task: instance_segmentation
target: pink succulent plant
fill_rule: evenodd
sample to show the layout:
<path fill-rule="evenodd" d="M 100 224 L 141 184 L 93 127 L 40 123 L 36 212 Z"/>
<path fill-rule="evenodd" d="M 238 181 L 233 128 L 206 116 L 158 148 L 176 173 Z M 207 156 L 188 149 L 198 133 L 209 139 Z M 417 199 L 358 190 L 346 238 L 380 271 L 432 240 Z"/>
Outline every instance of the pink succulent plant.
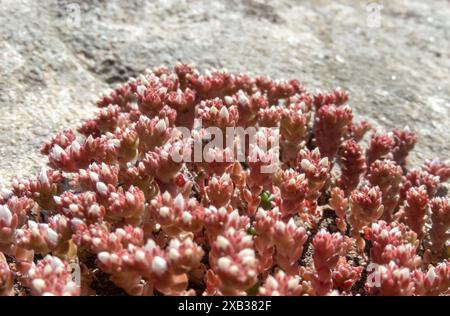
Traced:
<path fill-rule="evenodd" d="M 0 295 L 15 295 L 23 287 L 29 288 L 32 295 L 96 295 L 99 290 L 93 279 L 100 279 L 115 290 L 131 295 L 409 295 L 448 295 L 450 283 L 449 249 L 450 201 L 440 188 L 450 177 L 448 160 L 427 160 L 421 168 L 409 169 L 406 158 L 418 139 L 416 134 L 406 129 L 374 133 L 366 146 L 358 143 L 371 128 L 367 121 L 355 122 L 353 110 L 347 104 L 350 94 L 342 90 L 312 94 L 296 80 L 276 80 L 263 76 L 255 78 L 226 70 L 199 71 L 193 65 L 177 64 L 174 68 L 160 67 L 134 78 L 104 95 L 96 102 L 100 112 L 82 123 L 78 131 L 64 130 L 43 144 L 40 151 L 48 157 L 48 165 L 35 177 L 13 181 L 12 188 L 0 187 Z"/>

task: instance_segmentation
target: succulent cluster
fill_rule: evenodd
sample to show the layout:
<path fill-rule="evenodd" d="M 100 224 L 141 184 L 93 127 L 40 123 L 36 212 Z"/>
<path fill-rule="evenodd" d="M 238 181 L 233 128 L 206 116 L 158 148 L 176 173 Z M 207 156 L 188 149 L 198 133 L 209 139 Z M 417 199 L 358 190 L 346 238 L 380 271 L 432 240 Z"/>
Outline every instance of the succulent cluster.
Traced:
<path fill-rule="evenodd" d="M 131 80 L 99 98 L 97 105 L 100 109 L 94 118 L 84 121 L 77 131 L 64 130 L 42 145 L 41 152 L 48 156 L 48 165 L 34 178 L 13 181 L 12 188 L 0 188 L 0 295 L 113 295 L 119 293 L 133 295 L 449 295 L 450 279 L 449 245 L 450 201 L 445 195 L 443 183 L 450 178 L 450 161 L 427 161 L 419 168 L 408 170 L 406 158 L 416 143 L 416 134 L 407 129 L 388 132 L 374 131 L 368 122 L 354 122 L 352 109 L 347 105 L 349 94 L 341 90 L 312 94 L 296 80 L 276 80 L 217 70 L 201 73 L 191 65 L 178 64 L 172 69 L 160 67 Z M 364 149 L 360 143 L 369 130 L 372 134 Z M 242 138 L 238 133 L 253 128 L 255 134 Z"/>

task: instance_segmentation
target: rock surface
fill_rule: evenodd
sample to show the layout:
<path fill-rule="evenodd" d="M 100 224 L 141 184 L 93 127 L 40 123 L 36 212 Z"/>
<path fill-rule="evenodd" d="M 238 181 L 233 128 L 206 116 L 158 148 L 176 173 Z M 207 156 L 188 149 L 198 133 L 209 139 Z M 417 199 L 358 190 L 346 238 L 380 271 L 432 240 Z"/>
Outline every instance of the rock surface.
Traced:
<path fill-rule="evenodd" d="M 100 92 L 141 72 L 146 68 L 165 64 L 170 66 L 178 61 L 195 62 L 200 68 L 225 67 L 233 71 L 242 71 L 279 77 L 300 79 L 310 88 L 332 89 L 339 86 L 351 92 L 351 103 L 359 118 L 365 117 L 377 126 L 388 128 L 408 126 L 419 133 L 419 140 L 410 162 L 417 166 L 424 158 L 450 158 L 449 128 L 450 118 L 450 7 L 448 1 L 379 1 L 369 5 L 352 1 L 240 0 L 176 0 L 144 1 L 99 0 L 67 1 L 0 0 L 0 176 L 7 181 L 14 177 L 34 174 L 46 161 L 39 154 L 39 145 L 54 133 L 67 127 L 72 127 L 95 111 L 94 102 Z"/>

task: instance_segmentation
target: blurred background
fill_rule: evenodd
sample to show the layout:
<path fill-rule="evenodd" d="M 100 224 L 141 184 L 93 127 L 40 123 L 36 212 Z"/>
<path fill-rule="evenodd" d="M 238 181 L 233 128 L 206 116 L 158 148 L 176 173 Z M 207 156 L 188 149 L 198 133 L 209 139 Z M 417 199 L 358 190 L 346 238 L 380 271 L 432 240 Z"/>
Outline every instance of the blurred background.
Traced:
<path fill-rule="evenodd" d="M 258 75 L 269 75 L 275 78 L 295 78 L 305 83 L 308 88 L 325 90 L 341 87 L 351 92 L 350 105 L 355 109 L 357 119 L 365 118 L 379 128 L 409 127 L 418 133 L 419 140 L 410 160 L 412 165 L 419 165 L 424 158 L 450 158 L 450 49 L 450 1 L 394 0 L 385 1 L 215 0 L 103 0 L 65 1 L 0 0 L 0 178 L 8 181 L 13 177 L 34 174 L 46 161 L 39 154 L 39 145 L 56 132 L 74 126 L 95 111 L 94 103 L 99 93 L 140 73 L 145 69 L 161 65 L 171 66 L 178 62 L 193 62 L 201 69 L 216 67 Z"/>

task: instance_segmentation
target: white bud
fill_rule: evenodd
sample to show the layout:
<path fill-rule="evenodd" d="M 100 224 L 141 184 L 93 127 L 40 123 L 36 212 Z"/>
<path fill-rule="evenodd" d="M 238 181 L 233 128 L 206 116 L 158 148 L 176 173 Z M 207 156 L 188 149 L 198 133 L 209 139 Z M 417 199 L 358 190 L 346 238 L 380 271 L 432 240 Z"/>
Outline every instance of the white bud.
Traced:
<path fill-rule="evenodd" d="M 277 289 L 278 287 L 278 283 L 274 277 L 270 276 L 269 276 L 266 281 L 266 284 L 272 289 Z"/>
<path fill-rule="evenodd" d="M 119 256 L 117 254 L 113 253 L 112 255 L 111 253 L 110 260 L 111 262 L 116 264 L 117 263 L 119 262 Z M 125 256 L 123 258 L 124 260 L 129 257 Z"/>
<path fill-rule="evenodd" d="M 236 222 L 239 221 L 240 217 L 239 219 L 239 214 L 237 210 L 232 211 L 229 215 L 229 222 L 236 221 Z"/>
<path fill-rule="evenodd" d="M 216 177 L 212 177 L 211 181 L 210 179 L 210 184 L 214 186 L 218 185 L 218 181 Z"/>
<path fill-rule="evenodd" d="M 178 104 L 181 104 L 183 100 L 182 95 L 181 93 L 178 93 L 175 100 Z"/>
<path fill-rule="evenodd" d="M 224 173 L 226 174 L 222 175 L 221 180 L 225 185 L 225 182 L 230 182 L 231 180 L 231 178 L 229 174 L 228 173 Z"/>
<path fill-rule="evenodd" d="M 166 273 L 167 267 L 167 263 L 165 259 L 159 256 L 157 256 L 153 259 L 152 266 L 152 270 L 155 274 L 160 275 L 164 274 L 165 271 Z"/>
<path fill-rule="evenodd" d="M 174 207 L 179 210 L 184 210 L 185 205 L 185 201 L 184 198 L 181 193 L 177 195 L 174 201 Z"/>
<path fill-rule="evenodd" d="M 301 161 L 301 165 L 302 169 L 307 170 L 309 169 L 311 165 L 312 165 L 308 159 L 302 159 Z"/>
<path fill-rule="evenodd" d="M 135 257 L 136 261 L 140 262 L 144 262 L 145 260 L 145 253 L 141 250 L 137 250 L 139 251 L 136 251 Z"/>
<path fill-rule="evenodd" d="M 95 216 L 99 216 L 100 214 L 100 209 L 99 205 L 95 204 L 93 204 L 89 209 L 88 213 L 91 215 Z"/>
<path fill-rule="evenodd" d="M 289 218 L 291 219 L 289 220 L 287 225 L 289 229 L 290 228 L 296 229 L 297 227 L 293 218 Z"/>
<path fill-rule="evenodd" d="M 317 156 L 315 155 L 320 155 L 320 151 L 318 147 L 316 147 L 312 152 L 311 151 L 312 155 Z"/>
<path fill-rule="evenodd" d="M 225 271 L 229 268 L 231 264 L 231 260 L 229 258 L 225 257 L 220 257 L 217 262 L 219 269 Z"/>
<path fill-rule="evenodd" d="M 228 109 L 224 106 L 225 107 L 222 107 L 219 114 L 221 118 L 227 120 L 229 117 L 229 113 Z"/>
<path fill-rule="evenodd" d="M 133 194 L 129 192 L 127 192 L 126 191 L 125 196 L 127 200 L 130 204 L 134 204 L 135 202 L 135 198 Z"/>
<path fill-rule="evenodd" d="M 156 246 L 155 242 L 151 239 L 148 239 L 148 240 L 145 246 L 144 247 L 145 249 L 149 251 L 153 250 Z"/>
<path fill-rule="evenodd" d="M 238 254 L 238 256 L 242 259 L 247 258 L 245 257 L 249 257 L 254 258 L 255 256 L 254 250 L 250 248 L 244 248 L 246 249 L 242 249 Z"/>
<path fill-rule="evenodd" d="M 266 215 L 266 213 L 263 208 L 258 208 L 257 212 L 256 213 L 256 217 L 259 218 L 264 218 Z"/>
<path fill-rule="evenodd" d="M 74 152 L 78 154 L 80 151 L 81 146 L 77 141 L 73 141 L 73 142 L 70 147 L 71 147 L 71 148 Z"/>
<path fill-rule="evenodd" d="M 170 213 L 170 209 L 168 207 L 164 206 L 160 208 L 159 211 L 160 216 L 165 217 L 167 217 Z"/>
<path fill-rule="evenodd" d="M 182 215 L 182 220 L 187 224 L 191 224 L 192 220 L 192 215 L 188 212 L 184 211 Z"/>
<path fill-rule="evenodd" d="M 228 213 L 225 207 L 221 207 L 216 211 L 220 214 L 218 215 L 224 216 Z M 213 207 L 210 209 L 215 210 L 217 210 Z"/>
<path fill-rule="evenodd" d="M 5 199 L 9 199 L 13 194 L 14 193 L 10 190 L 5 188 L 0 188 L 0 196 L 4 198 Z"/>
<path fill-rule="evenodd" d="M 251 235 L 248 235 L 244 236 L 241 240 L 243 244 L 248 244 L 252 242 L 253 238 Z"/>
<path fill-rule="evenodd" d="M 410 275 L 410 270 L 407 268 L 403 268 L 401 271 L 401 277 L 404 279 L 408 279 Z"/>
<path fill-rule="evenodd" d="M 108 187 L 104 184 L 106 183 L 101 182 L 97 182 L 96 185 L 96 187 L 97 191 L 103 194 L 106 194 L 108 191 Z"/>
<path fill-rule="evenodd" d="M 276 229 L 281 231 L 285 229 L 285 224 L 281 221 L 277 221 L 275 224 Z"/>
<path fill-rule="evenodd" d="M 164 202 L 170 202 L 171 198 L 171 196 L 169 192 L 167 191 L 165 191 L 162 196 Z"/>
<path fill-rule="evenodd" d="M 165 120 L 161 119 L 162 120 L 159 120 L 155 127 L 156 129 L 159 133 L 163 133 L 166 129 L 167 128 L 166 125 Z"/>
<path fill-rule="evenodd" d="M 5 225 L 10 225 L 12 220 L 12 214 L 7 205 L 0 205 L 0 220 L 2 220 L 7 224 Z"/>
<path fill-rule="evenodd" d="M 91 172 L 90 171 L 89 176 L 91 180 L 91 181 L 95 183 L 99 181 L 99 176 L 98 174 L 94 172 Z"/>
<path fill-rule="evenodd" d="M 34 279 L 32 282 L 32 284 L 36 291 L 40 292 L 43 291 L 46 285 L 45 281 L 43 279 L 37 278 L 39 279 Z"/>
<path fill-rule="evenodd" d="M 249 102 L 249 100 L 247 96 L 241 91 L 238 94 L 238 99 L 240 104 L 245 105 L 247 105 Z"/>
<path fill-rule="evenodd" d="M 215 106 L 212 106 L 210 109 L 210 113 L 214 115 L 217 114 L 218 110 Z"/>
<path fill-rule="evenodd" d="M 169 251 L 169 256 L 171 260 L 177 260 L 180 256 L 180 254 L 178 250 L 174 248 L 171 248 Z"/>
<path fill-rule="evenodd" d="M 225 249 L 229 246 L 229 242 L 226 238 L 222 236 L 218 236 L 216 241 L 217 245 L 220 249 Z"/>
<path fill-rule="evenodd" d="M 54 196 L 53 199 L 56 204 L 60 205 L 62 204 L 62 200 L 61 197 L 57 196 Z"/>
<path fill-rule="evenodd" d="M 162 87 L 158 89 L 158 92 L 162 94 L 168 93 L 167 92 L 167 88 L 166 87 Z"/>
<path fill-rule="evenodd" d="M 427 278 L 433 283 L 436 276 L 434 267 L 430 267 L 430 268 L 427 273 Z"/>
<path fill-rule="evenodd" d="M 143 96 L 146 90 L 146 87 L 142 85 L 139 85 L 136 89 L 137 93 L 142 96 Z"/>
<path fill-rule="evenodd" d="M 52 155 L 54 156 L 55 160 L 59 161 L 61 160 L 61 156 L 65 154 L 64 148 L 63 150 L 59 145 L 54 145 L 53 149 L 52 150 Z"/>
<path fill-rule="evenodd" d="M 97 256 L 100 262 L 104 264 L 108 263 L 110 256 L 111 255 L 107 252 L 99 252 Z"/>
<path fill-rule="evenodd" d="M 377 194 L 375 193 L 377 193 L 375 189 L 376 188 L 371 188 L 368 193 L 368 195 L 372 198 L 376 198 Z"/>
<path fill-rule="evenodd" d="M 47 172 L 46 168 L 42 168 L 42 169 L 39 175 L 39 181 L 44 184 L 47 183 L 49 183 L 49 178 L 48 180 Z"/>
<path fill-rule="evenodd" d="M 229 272 L 233 275 L 237 275 L 239 271 L 239 269 L 237 265 L 234 265 L 230 267 Z"/>
<path fill-rule="evenodd" d="M 51 265 L 49 264 L 48 264 L 44 267 L 43 272 L 43 274 L 47 276 L 48 275 L 50 275 L 53 271 L 53 269 Z"/>
<path fill-rule="evenodd" d="M 101 245 L 102 242 L 100 238 L 98 237 L 96 237 L 92 239 L 92 241 L 93 245 L 97 247 Z"/>
<path fill-rule="evenodd" d="M 225 96 L 224 101 L 225 99 L 225 103 L 228 105 L 231 105 L 233 101 L 233 98 L 229 96 Z"/>
<path fill-rule="evenodd" d="M 295 277 L 288 281 L 288 289 L 292 290 L 296 288 L 297 286 L 298 288 L 299 282 L 299 278 Z"/>
<path fill-rule="evenodd" d="M 328 162 L 329 164 L 328 157 L 325 157 L 321 159 L 319 163 L 320 165 L 324 167 L 328 167 Z"/>
<path fill-rule="evenodd" d="M 119 198 L 119 194 L 115 192 L 113 192 L 110 194 L 110 198 L 113 200 L 117 200 Z"/>
<path fill-rule="evenodd" d="M 47 236 L 48 240 L 51 244 L 52 245 L 56 245 L 58 242 L 58 235 L 53 229 L 49 228 L 47 230 Z"/>
<path fill-rule="evenodd" d="M 73 213 L 77 213 L 79 210 L 79 208 L 77 204 L 73 204 L 73 203 L 69 205 L 69 210 Z"/>

